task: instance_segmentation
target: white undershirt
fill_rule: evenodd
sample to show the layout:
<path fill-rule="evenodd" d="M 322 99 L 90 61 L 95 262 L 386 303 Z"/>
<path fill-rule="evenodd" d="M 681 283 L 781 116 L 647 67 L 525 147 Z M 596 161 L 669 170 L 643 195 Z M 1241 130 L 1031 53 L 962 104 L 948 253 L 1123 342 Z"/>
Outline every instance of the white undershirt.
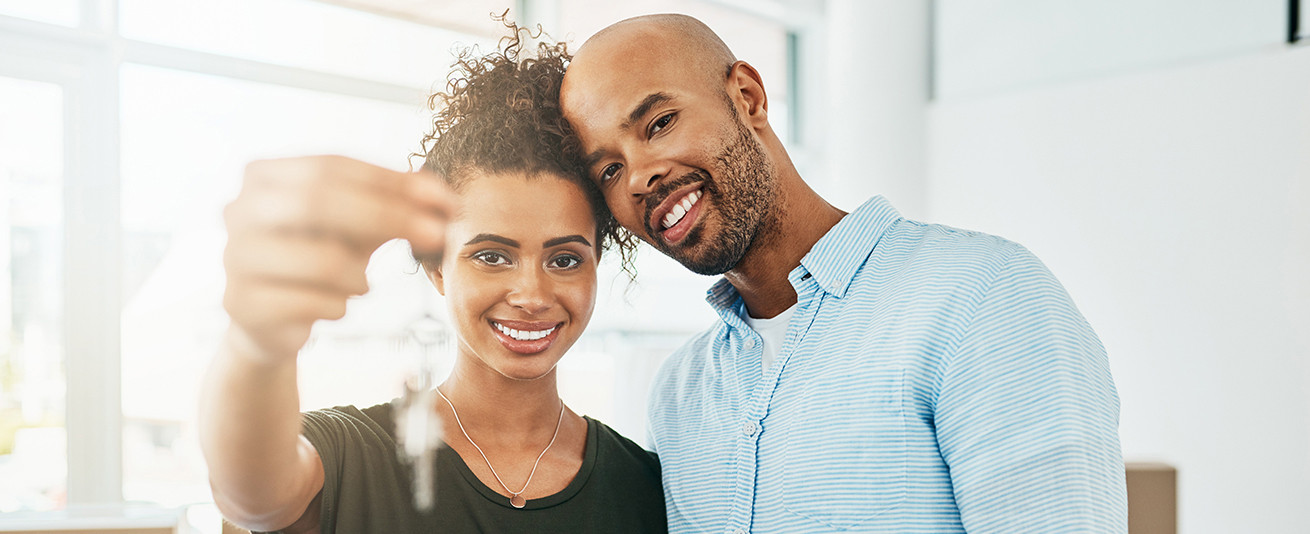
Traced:
<path fill-rule="evenodd" d="M 744 320 L 763 340 L 763 352 L 762 359 L 763 367 L 766 371 L 776 359 L 784 342 L 790 320 L 796 308 L 796 303 L 773 318 L 751 318 L 748 313 Z"/>

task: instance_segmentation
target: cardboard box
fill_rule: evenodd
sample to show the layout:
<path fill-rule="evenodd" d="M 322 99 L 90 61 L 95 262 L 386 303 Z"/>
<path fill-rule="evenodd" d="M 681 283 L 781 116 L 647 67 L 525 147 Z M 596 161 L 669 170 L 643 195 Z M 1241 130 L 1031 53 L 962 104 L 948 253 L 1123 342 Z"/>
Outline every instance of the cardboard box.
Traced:
<path fill-rule="evenodd" d="M 1128 534 L 1177 534 L 1177 473 L 1175 468 L 1167 464 L 1146 462 L 1125 462 L 1126 474 L 1128 509 Z"/>

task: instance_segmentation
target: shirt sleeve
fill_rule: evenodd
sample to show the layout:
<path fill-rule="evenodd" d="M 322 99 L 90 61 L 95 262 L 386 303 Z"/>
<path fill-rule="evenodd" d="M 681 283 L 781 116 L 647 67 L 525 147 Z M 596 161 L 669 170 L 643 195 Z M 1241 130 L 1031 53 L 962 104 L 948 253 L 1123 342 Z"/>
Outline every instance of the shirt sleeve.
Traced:
<path fill-rule="evenodd" d="M 1055 277 L 1030 252 L 1014 244 L 1015 250 L 978 299 L 975 311 L 944 366 L 934 414 L 941 454 L 949 466 L 955 497 L 965 529 L 969 533 L 1060 532 L 1123 533 L 1127 531 L 1126 492 L 1118 431 L 1119 403 L 1104 348 Z"/>
<path fill-rule="evenodd" d="M 351 405 L 303 413 L 303 433 L 316 449 L 323 463 L 325 479 L 322 496 L 321 527 L 323 532 L 354 532 L 377 531 L 376 516 L 385 515 L 398 521 L 407 520 L 412 512 L 405 506 L 412 500 L 404 467 L 398 462 L 393 439 L 373 416 L 385 416 L 391 413 L 380 406 L 361 411 Z"/>

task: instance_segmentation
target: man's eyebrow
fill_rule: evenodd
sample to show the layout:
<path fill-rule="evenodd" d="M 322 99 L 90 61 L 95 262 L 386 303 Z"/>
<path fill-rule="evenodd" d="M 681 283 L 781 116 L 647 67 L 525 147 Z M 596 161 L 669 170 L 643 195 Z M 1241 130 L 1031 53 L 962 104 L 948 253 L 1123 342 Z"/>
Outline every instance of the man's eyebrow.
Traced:
<path fill-rule="evenodd" d="M 520 243 L 514 240 L 493 234 L 483 233 L 477 235 L 467 242 L 465 246 L 483 242 L 493 242 L 516 248 L 520 248 Z"/>
<path fill-rule="evenodd" d="M 549 248 L 571 242 L 575 242 L 580 243 L 589 247 L 591 246 L 590 242 L 587 239 L 580 235 L 574 235 L 554 238 L 546 241 L 543 244 L 543 248 Z"/>
<path fill-rule="evenodd" d="M 590 169 L 604 157 L 605 153 L 605 149 L 598 149 L 583 156 L 583 169 L 590 173 Z"/>
<path fill-rule="evenodd" d="M 672 95 L 662 92 L 657 92 L 649 95 L 642 100 L 629 114 L 627 120 L 621 124 L 621 129 L 626 130 L 630 129 L 632 125 L 646 115 L 650 110 L 656 106 L 667 102 L 673 99 Z"/>
<path fill-rule="evenodd" d="M 648 95 L 630 112 L 626 120 L 620 124 L 621 129 L 625 131 L 630 129 L 634 124 L 651 111 L 651 109 L 659 105 L 673 100 L 673 96 L 664 92 L 657 92 Z M 583 156 L 583 168 L 589 170 L 605 156 L 605 149 L 598 149 Z"/>

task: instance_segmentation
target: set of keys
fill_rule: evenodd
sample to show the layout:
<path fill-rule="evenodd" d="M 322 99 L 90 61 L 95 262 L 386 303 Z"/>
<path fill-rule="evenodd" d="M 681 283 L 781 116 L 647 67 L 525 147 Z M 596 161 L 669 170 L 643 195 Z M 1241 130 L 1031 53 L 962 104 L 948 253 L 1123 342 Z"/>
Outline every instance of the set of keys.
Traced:
<path fill-rule="evenodd" d="M 427 314 L 407 326 L 401 345 L 416 344 L 418 351 L 417 370 L 404 385 L 404 392 L 393 404 L 399 456 L 412 470 L 414 505 L 419 512 L 430 512 L 435 507 L 436 453 L 442 441 L 441 422 L 435 409 L 438 359 L 450 353 L 450 333 L 442 322 Z"/>

